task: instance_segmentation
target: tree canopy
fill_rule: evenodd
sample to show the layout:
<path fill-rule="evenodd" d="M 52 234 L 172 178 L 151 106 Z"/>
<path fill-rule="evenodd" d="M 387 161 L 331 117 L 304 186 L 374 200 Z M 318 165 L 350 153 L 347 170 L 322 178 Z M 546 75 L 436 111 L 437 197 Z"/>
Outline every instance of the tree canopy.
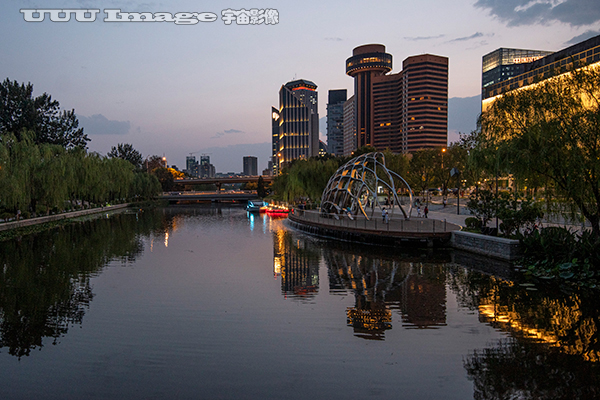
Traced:
<path fill-rule="evenodd" d="M 80 126 L 73 110 L 68 111 L 60 109 L 59 101 L 54 100 L 46 93 L 36 97 L 33 96 L 33 87 L 32 83 L 20 84 L 16 81 L 10 81 L 8 78 L 0 84 L 0 132 L 1 138 L 11 132 L 17 140 L 21 140 L 24 131 L 33 132 L 32 139 L 35 144 L 52 144 L 61 146 L 67 149 L 79 148 L 86 149 L 89 139 Z"/>
<path fill-rule="evenodd" d="M 518 178 L 544 181 L 547 195 L 554 194 L 562 204 L 570 205 L 569 213 L 575 220 L 582 216 L 590 222 L 594 233 L 600 236 L 600 70 L 592 68 L 581 68 L 522 89 L 507 92 L 494 102 L 482 115 L 480 121 L 481 130 L 477 139 L 476 156 L 489 161 L 495 158 L 495 163 Z"/>
<path fill-rule="evenodd" d="M 135 149 L 134 149 L 132 145 L 127 143 L 121 143 L 116 146 L 112 147 L 110 152 L 107 153 L 107 156 L 111 158 L 119 158 L 130 162 L 137 170 L 142 168 L 143 157 L 141 153 Z"/>

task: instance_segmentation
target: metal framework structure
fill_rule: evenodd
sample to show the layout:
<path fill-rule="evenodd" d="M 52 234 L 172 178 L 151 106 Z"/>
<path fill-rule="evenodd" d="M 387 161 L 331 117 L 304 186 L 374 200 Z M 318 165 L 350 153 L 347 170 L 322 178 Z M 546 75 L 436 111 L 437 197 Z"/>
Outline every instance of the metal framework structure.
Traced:
<path fill-rule="evenodd" d="M 413 193 L 407 182 L 400 175 L 386 168 L 384 153 L 378 152 L 364 154 L 349 161 L 337 170 L 335 174 L 331 177 L 323 193 L 321 201 L 321 213 L 339 215 L 349 213 L 353 215 L 361 214 L 368 219 L 372 218 L 376 209 L 382 210 L 386 205 L 379 201 L 378 193 L 379 188 L 392 200 L 392 204 L 397 205 L 405 218 L 409 218 L 412 209 L 413 199 Z M 402 185 L 406 187 L 409 196 L 408 213 L 404 209 L 398 192 L 403 189 Z M 370 216 L 366 214 L 369 204 L 371 209 Z M 396 207 L 391 207 L 391 217 Z"/>

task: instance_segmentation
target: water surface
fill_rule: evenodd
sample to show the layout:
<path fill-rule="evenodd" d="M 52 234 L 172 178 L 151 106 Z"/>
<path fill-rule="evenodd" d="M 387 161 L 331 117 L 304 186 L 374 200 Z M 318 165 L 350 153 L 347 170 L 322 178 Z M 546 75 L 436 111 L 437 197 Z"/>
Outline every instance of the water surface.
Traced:
<path fill-rule="evenodd" d="M 456 257 L 448 251 L 403 251 L 326 242 L 289 230 L 281 220 L 249 215 L 239 207 L 172 208 L 116 214 L 0 244 L 0 399 L 117 399 L 290 399 L 319 398 L 493 399 L 520 398 L 524 399 L 591 398 L 598 394 L 598 303 L 593 295 L 532 287 L 477 272 L 452 262 Z"/>

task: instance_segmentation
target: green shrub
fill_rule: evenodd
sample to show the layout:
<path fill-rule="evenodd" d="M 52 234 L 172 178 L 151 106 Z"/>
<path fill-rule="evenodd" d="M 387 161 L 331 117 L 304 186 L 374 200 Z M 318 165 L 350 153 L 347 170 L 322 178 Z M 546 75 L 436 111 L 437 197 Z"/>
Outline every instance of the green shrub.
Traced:
<path fill-rule="evenodd" d="M 0 219 L 5 220 L 3 221 L 8 221 L 9 219 L 14 217 L 14 214 L 9 212 L 4 212 L 0 214 Z"/>
<path fill-rule="evenodd" d="M 560 278 L 580 285 L 596 287 L 596 277 L 600 275 L 600 238 L 589 231 L 584 231 L 580 233 L 575 233 L 565 228 L 559 227 L 548 227 L 524 236 L 521 240 L 524 251 L 524 265 L 528 267 L 528 271 L 536 276 L 546 278 Z"/>
<path fill-rule="evenodd" d="M 475 217 L 469 217 L 465 219 L 465 224 L 466 228 L 471 229 L 481 229 L 482 224 L 481 220 Z"/>

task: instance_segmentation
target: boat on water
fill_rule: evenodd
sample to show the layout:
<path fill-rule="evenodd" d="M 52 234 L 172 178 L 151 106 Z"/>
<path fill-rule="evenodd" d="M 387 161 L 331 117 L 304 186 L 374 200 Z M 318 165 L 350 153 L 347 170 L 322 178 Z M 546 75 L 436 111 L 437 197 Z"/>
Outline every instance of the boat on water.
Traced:
<path fill-rule="evenodd" d="M 263 201 L 255 201 L 249 200 L 245 208 L 247 212 L 264 212 L 266 211 L 268 207 L 268 203 Z"/>
<path fill-rule="evenodd" d="M 269 205 L 266 209 L 266 213 L 267 215 L 276 217 L 278 216 L 283 217 L 287 217 L 287 216 L 290 211 L 287 207 L 273 205 Z"/>

